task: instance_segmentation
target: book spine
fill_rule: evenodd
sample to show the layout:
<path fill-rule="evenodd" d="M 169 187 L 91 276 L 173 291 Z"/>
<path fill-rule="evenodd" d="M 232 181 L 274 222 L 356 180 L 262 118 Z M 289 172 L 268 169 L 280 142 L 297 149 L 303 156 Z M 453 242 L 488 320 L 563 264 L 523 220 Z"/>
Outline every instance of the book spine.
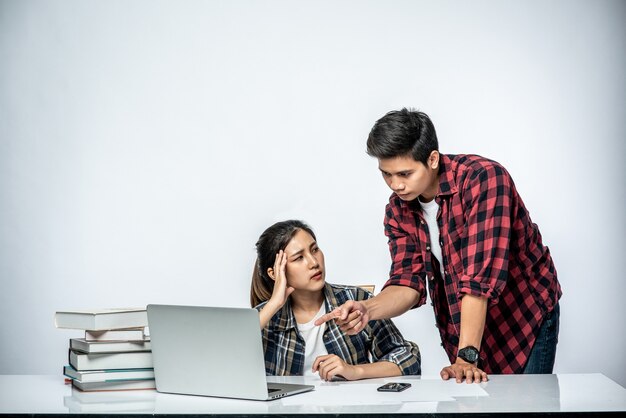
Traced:
<path fill-rule="evenodd" d="M 152 353 L 149 351 L 127 352 L 105 353 L 97 353 L 89 354 L 77 352 L 72 350 L 70 357 L 70 363 L 76 370 L 81 371 L 107 369 L 128 369 L 153 368 Z M 75 359 L 74 363 L 71 358 Z"/>

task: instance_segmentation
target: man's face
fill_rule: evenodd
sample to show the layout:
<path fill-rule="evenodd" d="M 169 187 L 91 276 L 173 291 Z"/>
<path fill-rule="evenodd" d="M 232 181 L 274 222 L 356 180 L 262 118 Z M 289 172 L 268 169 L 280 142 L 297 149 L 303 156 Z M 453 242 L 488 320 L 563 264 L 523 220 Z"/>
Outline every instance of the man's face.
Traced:
<path fill-rule="evenodd" d="M 411 201 L 421 196 L 423 201 L 431 201 L 438 192 L 438 171 L 439 155 L 437 151 L 432 152 L 426 164 L 414 160 L 412 156 L 403 156 L 386 159 L 378 159 L 379 163 L 379 168 L 385 181 L 392 191 L 398 195 L 403 201 Z"/>

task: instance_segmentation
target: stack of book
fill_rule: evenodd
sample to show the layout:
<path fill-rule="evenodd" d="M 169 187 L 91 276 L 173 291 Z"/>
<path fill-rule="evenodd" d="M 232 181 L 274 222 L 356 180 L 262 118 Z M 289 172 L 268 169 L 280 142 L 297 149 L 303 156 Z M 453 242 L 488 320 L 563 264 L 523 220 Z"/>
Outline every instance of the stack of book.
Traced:
<path fill-rule="evenodd" d="M 59 311 L 55 313 L 55 324 L 57 328 L 77 329 L 84 330 L 84 338 L 70 338 L 69 343 L 69 365 L 64 366 L 63 374 L 72 381 L 73 386 L 83 391 L 100 391 L 142 389 L 155 389 L 155 384 L 150 339 L 146 334 L 147 320 L 146 308 L 124 308 L 122 309 L 111 309 L 82 311 Z"/>

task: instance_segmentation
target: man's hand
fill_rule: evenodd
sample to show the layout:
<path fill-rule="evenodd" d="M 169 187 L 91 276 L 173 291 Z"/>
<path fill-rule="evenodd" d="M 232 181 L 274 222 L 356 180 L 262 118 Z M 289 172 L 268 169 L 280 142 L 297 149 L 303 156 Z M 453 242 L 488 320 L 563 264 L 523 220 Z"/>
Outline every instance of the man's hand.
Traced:
<path fill-rule="evenodd" d="M 455 363 L 449 366 L 444 367 L 440 373 L 443 380 L 447 380 L 451 378 L 455 378 L 457 383 L 461 383 L 464 379 L 468 383 L 479 383 L 488 381 L 488 377 L 487 374 L 472 363 L 468 363 L 458 358 Z"/>
<path fill-rule="evenodd" d="M 370 320 L 376 320 L 395 317 L 404 313 L 417 304 L 420 298 L 420 292 L 407 286 L 399 286 L 393 285 L 387 287 L 378 295 L 369 299 L 361 301 L 350 300 L 332 311 L 322 316 L 314 322 L 318 326 L 333 319 L 343 332 L 349 335 L 355 335 L 364 329 Z"/>
<path fill-rule="evenodd" d="M 368 310 L 366 304 L 360 301 L 349 300 L 339 307 L 328 313 L 322 316 L 315 321 L 315 325 L 318 326 L 333 319 L 343 332 L 349 335 L 355 335 L 365 328 L 369 320 Z"/>

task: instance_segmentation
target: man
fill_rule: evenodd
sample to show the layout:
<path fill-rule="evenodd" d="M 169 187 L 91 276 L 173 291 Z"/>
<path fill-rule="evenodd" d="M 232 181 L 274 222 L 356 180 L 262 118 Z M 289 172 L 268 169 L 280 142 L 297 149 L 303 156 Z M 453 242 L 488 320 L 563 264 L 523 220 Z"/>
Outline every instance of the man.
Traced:
<path fill-rule="evenodd" d="M 487 373 L 552 373 L 558 336 L 560 285 L 548 248 L 544 245 L 537 225 L 532 222 L 509 174 L 500 164 L 476 155 L 440 155 L 434 125 L 425 113 L 404 109 L 390 112 L 375 123 L 367 141 L 367 154 L 377 158 L 382 176 L 393 192 L 386 209 L 384 225 L 392 260 L 390 278 L 379 295 L 366 301 L 350 301 L 319 319 L 315 324 L 334 319 L 347 334 L 357 334 L 369 320 L 395 317 L 425 303 L 428 289 L 444 348 L 451 362 L 440 373 L 444 380 L 451 378 L 469 383 L 487 381 Z"/>

